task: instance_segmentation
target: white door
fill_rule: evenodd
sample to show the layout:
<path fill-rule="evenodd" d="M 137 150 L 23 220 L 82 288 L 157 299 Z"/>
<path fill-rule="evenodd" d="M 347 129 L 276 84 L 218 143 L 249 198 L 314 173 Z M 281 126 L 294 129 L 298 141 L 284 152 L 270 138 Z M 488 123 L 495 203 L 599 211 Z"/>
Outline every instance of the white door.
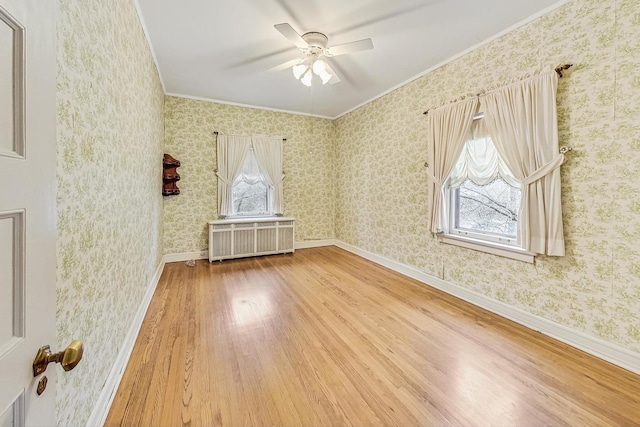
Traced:
<path fill-rule="evenodd" d="M 49 366 L 45 373 L 34 378 L 32 363 L 38 349 L 48 344 L 55 348 L 55 238 L 56 95 L 55 90 L 56 63 L 55 48 L 55 0 L 0 0 L 0 426 L 55 425 L 55 399 L 57 366 Z M 39 397 L 36 392 L 37 384 L 44 376 L 48 377 L 48 385 Z"/>

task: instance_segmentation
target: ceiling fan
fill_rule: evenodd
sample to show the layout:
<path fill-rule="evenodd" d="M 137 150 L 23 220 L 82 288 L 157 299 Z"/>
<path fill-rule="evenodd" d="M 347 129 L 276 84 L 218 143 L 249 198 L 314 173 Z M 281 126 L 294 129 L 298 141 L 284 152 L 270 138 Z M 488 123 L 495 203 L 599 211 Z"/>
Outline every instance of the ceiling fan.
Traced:
<path fill-rule="evenodd" d="M 335 72 L 327 62 L 322 57 L 328 58 L 349 53 L 366 50 L 373 49 L 373 44 L 370 38 L 330 47 L 327 46 L 328 38 L 325 34 L 318 32 L 308 32 L 302 35 L 298 34 L 288 23 L 281 23 L 273 27 L 302 51 L 303 57 L 294 59 L 286 62 L 267 71 L 276 72 L 292 67 L 294 77 L 299 80 L 306 86 L 311 86 L 314 76 L 318 76 L 324 85 L 325 83 L 335 84 L 341 81 Z"/>

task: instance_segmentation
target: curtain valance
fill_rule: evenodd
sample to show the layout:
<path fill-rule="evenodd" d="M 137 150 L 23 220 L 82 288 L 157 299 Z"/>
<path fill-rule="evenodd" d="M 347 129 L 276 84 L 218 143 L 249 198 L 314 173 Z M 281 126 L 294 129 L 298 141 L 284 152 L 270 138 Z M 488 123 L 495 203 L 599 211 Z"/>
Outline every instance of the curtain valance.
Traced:
<path fill-rule="evenodd" d="M 505 181 L 513 187 L 520 188 L 520 183 L 511 172 L 499 155 L 486 128 L 483 118 L 478 120 L 474 120 L 468 140 L 466 142 L 458 160 L 448 179 L 447 183 L 450 188 L 456 188 L 463 184 L 466 180 L 470 180 L 480 186 L 486 185 L 492 182 L 499 176 Z"/>

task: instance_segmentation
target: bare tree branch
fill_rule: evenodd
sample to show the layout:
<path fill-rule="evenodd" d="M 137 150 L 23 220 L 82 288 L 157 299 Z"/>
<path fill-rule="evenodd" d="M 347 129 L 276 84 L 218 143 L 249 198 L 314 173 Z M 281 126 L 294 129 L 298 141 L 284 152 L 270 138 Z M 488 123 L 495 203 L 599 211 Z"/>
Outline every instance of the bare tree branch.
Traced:
<path fill-rule="evenodd" d="M 492 208 L 503 215 L 507 216 L 514 220 L 517 220 L 517 212 L 510 209 L 504 204 L 500 203 L 496 200 L 474 189 L 466 187 L 465 190 L 478 194 L 478 195 L 487 199 L 492 203 L 499 207 L 499 208 L 504 209 L 508 213 L 500 212 L 496 208 Z M 480 201 L 467 196 L 463 196 L 466 198 L 471 200 L 475 200 L 479 203 L 484 204 L 488 206 L 485 202 Z"/>
<path fill-rule="evenodd" d="M 520 197 L 520 191 L 502 180 L 497 180 L 482 187 L 470 181 L 465 181 L 457 192 L 458 202 L 458 220 L 461 227 L 484 232 L 513 235 L 517 222 Z"/>
<path fill-rule="evenodd" d="M 460 198 L 469 200 L 474 201 L 488 208 L 493 210 L 501 215 L 511 219 L 512 217 L 511 215 L 507 214 L 503 211 L 493 206 L 489 203 L 487 203 L 481 200 L 473 198 L 468 196 L 460 195 Z"/>

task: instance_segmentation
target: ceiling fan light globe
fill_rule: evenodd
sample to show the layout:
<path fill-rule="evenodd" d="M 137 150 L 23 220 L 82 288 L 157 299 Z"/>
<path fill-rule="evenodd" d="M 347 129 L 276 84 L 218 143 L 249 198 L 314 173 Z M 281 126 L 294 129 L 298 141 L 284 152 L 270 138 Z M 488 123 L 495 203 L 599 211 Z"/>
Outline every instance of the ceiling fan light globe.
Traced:
<path fill-rule="evenodd" d="M 304 64 L 298 64 L 292 67 L 293 74 L 296 79 L 300 79 L 300 78 L 304 73 L 307 69 L 307 66 Z"/>
<path fill-rule="evenodd" d="M 332 78 L 332 74 L 328 70 L 327 64 L 322 60 L 315 60 L 312 66 L 312 69 L 315 74 L 321 78 L 323 84 L 325 84 Z"/>
<path fill-rule="evenodd" d="M 310 87 L 312 84 L 313 74 L 310 69 L 302 76 L 302 77 L 300 80 L 305 86 Z"/>
<path fill-rule="evenodd" d="M 319 76 L 321 79 L 323 84 L 325 84 L 331 80 L 332 76 L 332 75 L 326 72 L 319 74 Z"/>
<path fill-rule="evenodd" d="M 313 62 L 312 68 L 314 73 L 319 76 L 323 73 L 326 73 L 326 63 L 322 60 L 319 59 Z"/>

